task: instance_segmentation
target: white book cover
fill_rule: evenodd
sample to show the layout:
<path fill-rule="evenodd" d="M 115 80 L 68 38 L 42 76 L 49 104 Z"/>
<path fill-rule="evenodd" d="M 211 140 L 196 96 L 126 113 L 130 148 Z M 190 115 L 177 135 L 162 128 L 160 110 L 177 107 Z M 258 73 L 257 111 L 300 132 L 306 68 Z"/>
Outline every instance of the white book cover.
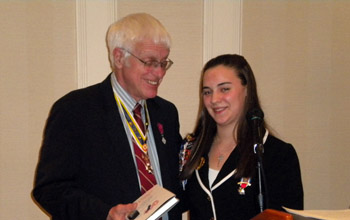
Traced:
<path fill-rule="evenodd" d="M 143 220 L 155 220 L 161 217 L 165 213 L 174 207 L 179 201 L 175 196 L 175 194 L 162 187 L 158 185 L 154 185 L 153 187 L 135 201 L 134 202 L 138 204 L 137 209 L 138 214 L 134 215 L 134 218 L 130 218 L 128 219 Z"/>

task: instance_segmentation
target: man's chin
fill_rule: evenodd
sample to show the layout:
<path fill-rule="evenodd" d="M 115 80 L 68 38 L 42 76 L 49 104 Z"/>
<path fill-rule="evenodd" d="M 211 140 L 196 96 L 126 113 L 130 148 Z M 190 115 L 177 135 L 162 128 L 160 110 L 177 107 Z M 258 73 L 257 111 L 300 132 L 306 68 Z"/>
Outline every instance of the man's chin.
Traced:
<path fill-rule="evenodd" d="M 144 99 L 148 99 L 153 98 L 157 96 L 157 90 L 155 91 L 145 93 Z"/>

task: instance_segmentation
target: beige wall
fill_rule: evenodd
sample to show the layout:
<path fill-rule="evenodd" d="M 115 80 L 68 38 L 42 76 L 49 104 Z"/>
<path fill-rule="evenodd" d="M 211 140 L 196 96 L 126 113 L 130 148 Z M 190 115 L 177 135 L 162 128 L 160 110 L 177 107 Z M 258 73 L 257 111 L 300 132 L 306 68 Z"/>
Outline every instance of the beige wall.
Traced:
<path fill-rule="evenodd" d="M 350 98 L 350 73 L 350 1 L 274 1 L 245 1 L 243 9 L 243 54 L 250 61 L 256 76 L 261 99 L 269 122 L 278 132 L 281 137 L 295 146 L 300 158 L 305 194 L 305 207 L 309 209 L 346 208 L 350 207 L 350 173 L 348 169 L 350 162 L 350 150 L 348 142 L 350 135 Z"/>
<path fill-rule="evenodd" d="M 75 3 L 71 1 L 46 1 L 0 1 L 0 108 L 0 219 L 30 219 L 34 220 L 48 219 L 43 213 L 33 202 L 30 195 L 44 125 L 49 109 L 54 101 L 68 91 L 76 88 L 75 61 L 76 52 L 75 37 Z"/>
<path fill-rule="evenodd" d="M 305 191 L 305 203 L 307 209 L 337 209 L 347 208 L 350 204 L 350 173 L 347 169 L 350 156 L 350 151 L 345 138 L 349 136 L 350 116 L 346 113 L 350 106 L 349 97 L 349 81 L 350 28 L 349 21 L 350 2 L 346 1 L 311 1 L 245 1 L 243 5 L 243 24 L 242 53 L 250 62 L 256 75 L 260 94 L 267 119 L 280 136 L 294 145 L 300 157 Z M 43 0 L 39 1 L 0 1 L 0 123 L 0 219 L 49 219 L 35 204 L 30 196 L 44 124 L 50 107 L 55 100 L 70 90 L 77 88 L 76 59 L 76 7 L 74 1 L 60 1 Z M 144 1 L 118 1 L 118 16 L 124 15 L 126 11 L 145 10 L 154 13 L 168 28 L 174 38 L 174 45 L 171 55 L 176 64 L 169 72 L 159 93 L 180 106 L 179 110 L 183 133 L 188 132 L 192 127 L 191 123 L 196 112 L 198 75 L 202 64 L 202 10 L 203 4 L 198 1 L 179 1 L 182 5 L 171 1 L 151 5 Z M 173 19 L 182 25 L 174 25 Z M 173 10 L 158 10 L 165 8 Z"/>

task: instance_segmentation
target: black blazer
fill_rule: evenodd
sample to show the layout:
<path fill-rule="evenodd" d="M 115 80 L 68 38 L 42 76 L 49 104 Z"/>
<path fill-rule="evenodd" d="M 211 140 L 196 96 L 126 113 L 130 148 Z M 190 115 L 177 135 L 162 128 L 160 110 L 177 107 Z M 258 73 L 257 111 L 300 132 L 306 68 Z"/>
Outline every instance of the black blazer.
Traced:
<path fill-rule="evenodd" d="M 121 203 L 131 203 L 140 196 L 140 191 L 137 178 L 137 174 L 129 144 L 117 106 L 114 96 L 109 75 L 103 82 L 89 87 L 71 92 L 60 99 L 53 105 L 46 126 L 33 191 L 33 195 L 37 202 L 56 220 L 82 219 L 105 220 L 111 207 Z M 181 189 L 178 179 L 178 155 L 181 139 L 179 132 L 178 112 L 173 104 L 159 97 L 147 100 L 147 104 L 159 159 L 163 186 L 181 197 Z M 180 219 L 182 215 L 178 204 L 169 214 L 170 219 Z M 158 130 L 157 122 L 163 125 L 166 144 L 162 144 L 160 131 Z"/>
<path fill-rule="evenodd" d="M 191 220 L 207 220 L 212 219 L 214 210 L 215 209 L 217 220 L 248 220 L 260 213 L 258 199 L 259 189 L 257 175 L 251 179 L 251 185 L 246 188 L 244 196 L 238 193 L 240 179 L 235 178 L 234 173 L 238 163 L 239 155 L 236 149 L 231 154 L 220 171 L 217 177 L 213 183 L 214 189 L 210 190 L 208 176 L 208 158 L 206 158 L 206 163 L 197 171 L 203 186 L 201 186 L 195 172 L 191 177 L 186 185 L 185 200 L 187 202 L 190 213 Z M 278 210 L 282 210 L 282 206 L 295 209 L 303 209 L 303 190 L 299 162 L 296 152 L 292 145 L 286 143 L 274 137 L 269 135 L 264 145 L 263 163 L 266 177 L 268 195 L 265 194 L 264 201 L 268 203 L 268 208 Z"/>

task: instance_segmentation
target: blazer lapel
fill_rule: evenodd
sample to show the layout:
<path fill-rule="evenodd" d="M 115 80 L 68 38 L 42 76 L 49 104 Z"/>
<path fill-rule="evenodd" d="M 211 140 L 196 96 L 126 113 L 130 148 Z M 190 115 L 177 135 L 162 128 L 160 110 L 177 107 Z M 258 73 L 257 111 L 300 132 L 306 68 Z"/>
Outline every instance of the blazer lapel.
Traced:
<path fill-rule="evenodd" d="M 203 157 L 205 161 L 202 167 L 198 169 L 198 173 L 201 180 L 201 181 L 205 187 L 209 190 L 210 189 L 209 182 L 208 169 L 209 171 L 209 161 L 207 155 L 206 155 Z"/>
<path fill-rule="evenodd" d="M 162 148 L 163 150 L 165 145 L 161 140 L 161 134 L 158 127 L 158 124 L 162 124 L 160 125 L 164 126 L 164 121 L 161 119 L 163 118 L 162 115 L 163 114 L 160 109 L 159 105 L 153 100 L 148 100 L 147 103 L 147 105 L 149 112 L 152 128 L 153 133 L 156 146 L 158 153 L 162 152 Z"/>
<path fill-rule="evenodd" d="M 123 170 L 128 172 L 121 172 L 124 176 L 122 182 L 123 180 L 127 186 L 134 188 L 129 192 L 135 194 L 133 197 L 137 198 L 140 194 L 139 186 L 137 180 L 138 179 L 134 162 L 129 143 L 117 105 L 114 96 L 110 80 L 110 76 L 102 83 L 101 87 L 105 106 L 105 114 L 103 119 L 105 122 L 107 132 L 112 142 L 111 151 L 113 155 L 112 156 L 119 167 L 115 170 Z"/>
<path fill-rule="evenodd" d="M 171 126 L 167 124 L 165 124 L 164 116 L 164 112 L 162 112 L 158 103 L 157 103 L 155 99 L 149 99 L 151 100 L 147 100 L 147 106 L 149 111 L 152 128 L 153 133 L 157 151 L 158 156 L 159 164 L 161 164 L 160 168 L 161 170 L 162 181 L 164 186 L 170 186 L 171 184 L 168 173 L 169 169 L 167 161 L 168 155 L 167 150 L 166 152 L 167 146 L 167 142 L 165 145 L 162 141 L 162 137 L 160 131 L 158 127 L 158 123 L 162 125 L 163 126 Z"/>
<path fill-rule="evenodd" d="M 218 175 L 213 184 L 214 185 L 215 185 L 220 182 L 221 182 L 220 184 L 231 178 L 234 173 L 236 173 L 237 162 L 236 158 L 237 156 L 237 152 L 234 150 L 230 155 L 228 159 L 226 160 L 224 165 L 221 169 Z"/>

